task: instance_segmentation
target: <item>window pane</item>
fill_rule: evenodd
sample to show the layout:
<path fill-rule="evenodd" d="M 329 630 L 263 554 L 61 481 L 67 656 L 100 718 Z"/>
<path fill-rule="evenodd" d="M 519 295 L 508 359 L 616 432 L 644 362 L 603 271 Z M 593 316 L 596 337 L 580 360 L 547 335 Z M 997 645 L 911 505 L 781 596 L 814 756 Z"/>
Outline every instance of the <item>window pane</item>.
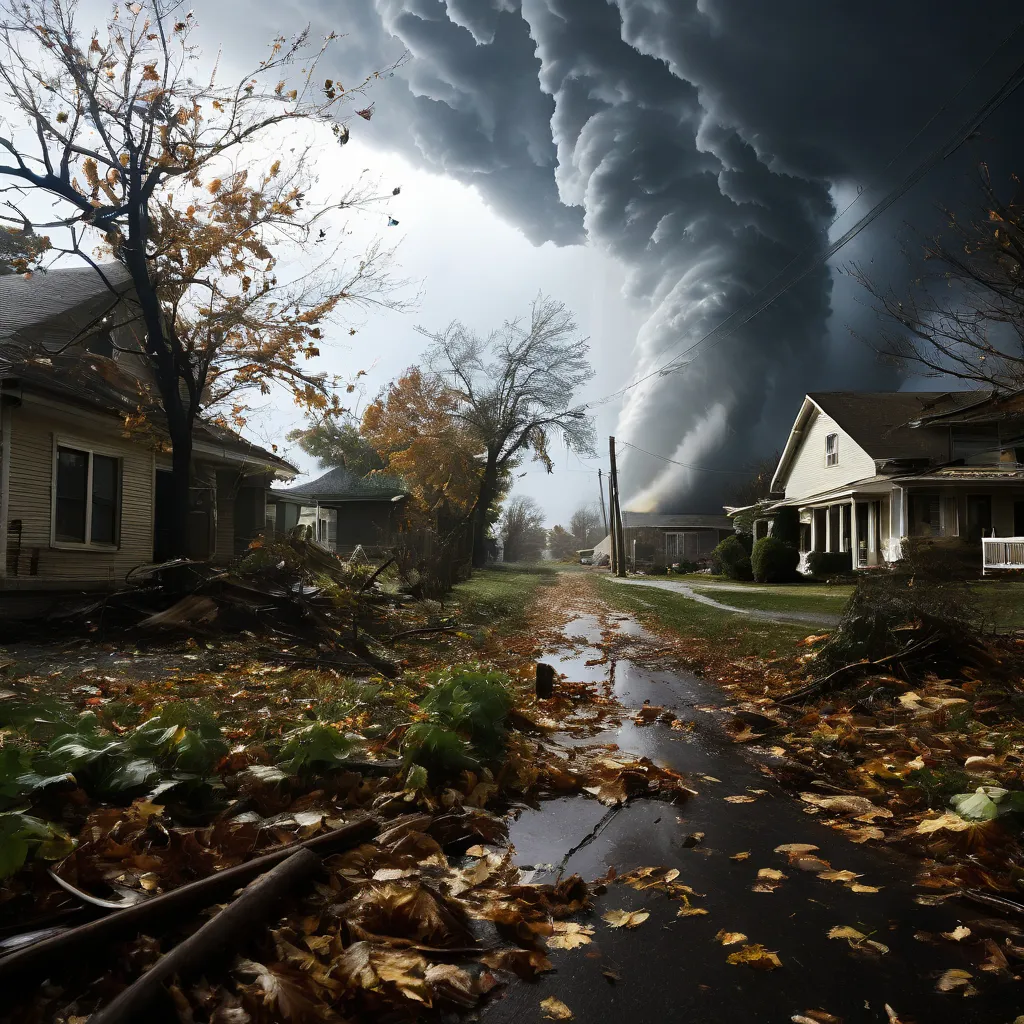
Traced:
<path fill-rule="evenodd" d="M 116 540 L 119 464 L 117 459 L 106 456 L 93 455 L 92 525 L 91 542 L 113 544 Z"/>
<path fill-rule="evenodd" d="M 58 540 L 84 542 L 86 525 L 88 453 L 72 449 L 59 447 L 57 457 L 56 511 L 55 536 Z"/>

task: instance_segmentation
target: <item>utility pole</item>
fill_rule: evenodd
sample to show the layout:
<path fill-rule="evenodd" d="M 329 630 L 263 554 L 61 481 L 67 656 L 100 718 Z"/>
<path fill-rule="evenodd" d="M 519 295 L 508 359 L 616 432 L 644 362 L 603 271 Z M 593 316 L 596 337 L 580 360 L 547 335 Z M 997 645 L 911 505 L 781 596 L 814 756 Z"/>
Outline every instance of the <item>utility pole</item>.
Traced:
<path fill-rule="evenodd" d="M 599 467 L 598 472 L 600 503 L 600 507 L 605 536 L 608 536 L 608 520 L 606 515 L 603 488 L 602 473 L 602 469 Z"/>
<path fill-rule="evenodd" d="M 626 561 L 619 493 L 619 485 L 616 460 L 615 439 L 613 435 L 609 439 L 610 473 L 610 516 L 612 523 L 612 534 L 614 547 L 618 555 L 614 568 L 616 575 L 620 577 L 626 577 Z"/>

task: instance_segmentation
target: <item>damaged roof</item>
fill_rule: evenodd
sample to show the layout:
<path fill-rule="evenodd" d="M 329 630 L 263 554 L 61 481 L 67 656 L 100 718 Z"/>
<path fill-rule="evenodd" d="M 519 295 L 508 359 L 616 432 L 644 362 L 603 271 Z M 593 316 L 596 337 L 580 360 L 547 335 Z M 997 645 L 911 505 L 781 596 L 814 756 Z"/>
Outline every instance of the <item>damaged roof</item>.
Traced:
<path fill-rule="evenodd" d="M 684 530 L 689 529 L 715 529 L 732 531 L 734 527 L 732 520 L 726 515 L 705 514 L 671 514 L 635 512 L 622 510 L 623 528 L 654 528 Z"/>

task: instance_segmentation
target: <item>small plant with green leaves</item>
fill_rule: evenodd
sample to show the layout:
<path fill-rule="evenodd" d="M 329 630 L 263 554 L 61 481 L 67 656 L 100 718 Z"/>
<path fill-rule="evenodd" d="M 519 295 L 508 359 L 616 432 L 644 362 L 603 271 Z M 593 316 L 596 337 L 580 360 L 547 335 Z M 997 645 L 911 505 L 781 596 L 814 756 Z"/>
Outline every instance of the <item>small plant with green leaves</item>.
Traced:
<path fill-rule="evenodd" d="M 431 688 L 420 704 L 428 719 L 416 723 L 408 730 L 403 745 L 403 755 L 408 763 L 424 766 L 433 778 L 448 777 L 465 769 L 477 769 L 480 761 L 498 757 L 504 748 L 507 718 L 513 702 L 509 678 L 502 673 L 476 665 L 454 667 L 430 677 Z"/>
<path fill-rule="evenodd" d="M 973 792 L 955 794 L 950 801 L 950 805 L 960 817 L 970 821 L 988 821 L 1011 815 L 1016 816 L 1024 815 L 1024 791 L 1010 791 L 996 786 L 980 786 Z"/>
<path fill-rule="evenodd" d="M 0 814 L 0 878 L 10 877 L 23 866 L 30 854 L 42 859 L 54 861 L 61 860 L 74 850 L 75 842 L 63 830 L 54 825 L 24 813 L 12 811 Z"/>
<path fill-rule="evenodd" d="M 302 776 L 321 773 L 344 767 L 346 760 L 359 745 L 358 740 L 346 735 L 332 725 L 318 721 L 294 729 L 287 733 L 281 752 L 280 768 L 289 774 Z"/>
<path fill-rule="evenodd" d="M 212 714 L 190 702 L 177 702 L 165 706 L 131 732 L 127 740 L 129 749 L 137 755 L 148 758 L 170 769 L 203 777 L 210 775 L 219 761 L 228 753 L 228 746 L 223 738 L 220 727 Z"/>
<path fill-rule="evenodd" d="M 950 796 L 964 789 L 970 783 L 970 776 L 958 768 L 937 765 L 933 767 L 925 767 L 911 771 L 907 777 L 908 785 L 921 790 L 926 796 L 929 806 L 943 805 Z"/>

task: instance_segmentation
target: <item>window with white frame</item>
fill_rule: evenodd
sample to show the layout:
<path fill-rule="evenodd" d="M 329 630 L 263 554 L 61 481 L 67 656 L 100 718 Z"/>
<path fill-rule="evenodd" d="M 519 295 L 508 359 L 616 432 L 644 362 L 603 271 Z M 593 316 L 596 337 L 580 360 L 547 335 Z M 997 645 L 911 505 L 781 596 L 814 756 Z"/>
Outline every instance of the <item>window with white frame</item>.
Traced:
<path fill-rule="evenodd" d="M 121 496 L 121 459 L 74 444 L 57 443 L 55 453 L 54 480 L 53 541 L 59 544 L 77 544 L 111 547 L 118 545 Z"/>
<path fill-rule="evenodd" d="M 825 458 L 826 466 L 833 466 L 838 464 L 839 460 L 839 455 L 838 444 L 839 438 L 837 433 L 831 433 L 826 436 L 825 443 Z"/>

